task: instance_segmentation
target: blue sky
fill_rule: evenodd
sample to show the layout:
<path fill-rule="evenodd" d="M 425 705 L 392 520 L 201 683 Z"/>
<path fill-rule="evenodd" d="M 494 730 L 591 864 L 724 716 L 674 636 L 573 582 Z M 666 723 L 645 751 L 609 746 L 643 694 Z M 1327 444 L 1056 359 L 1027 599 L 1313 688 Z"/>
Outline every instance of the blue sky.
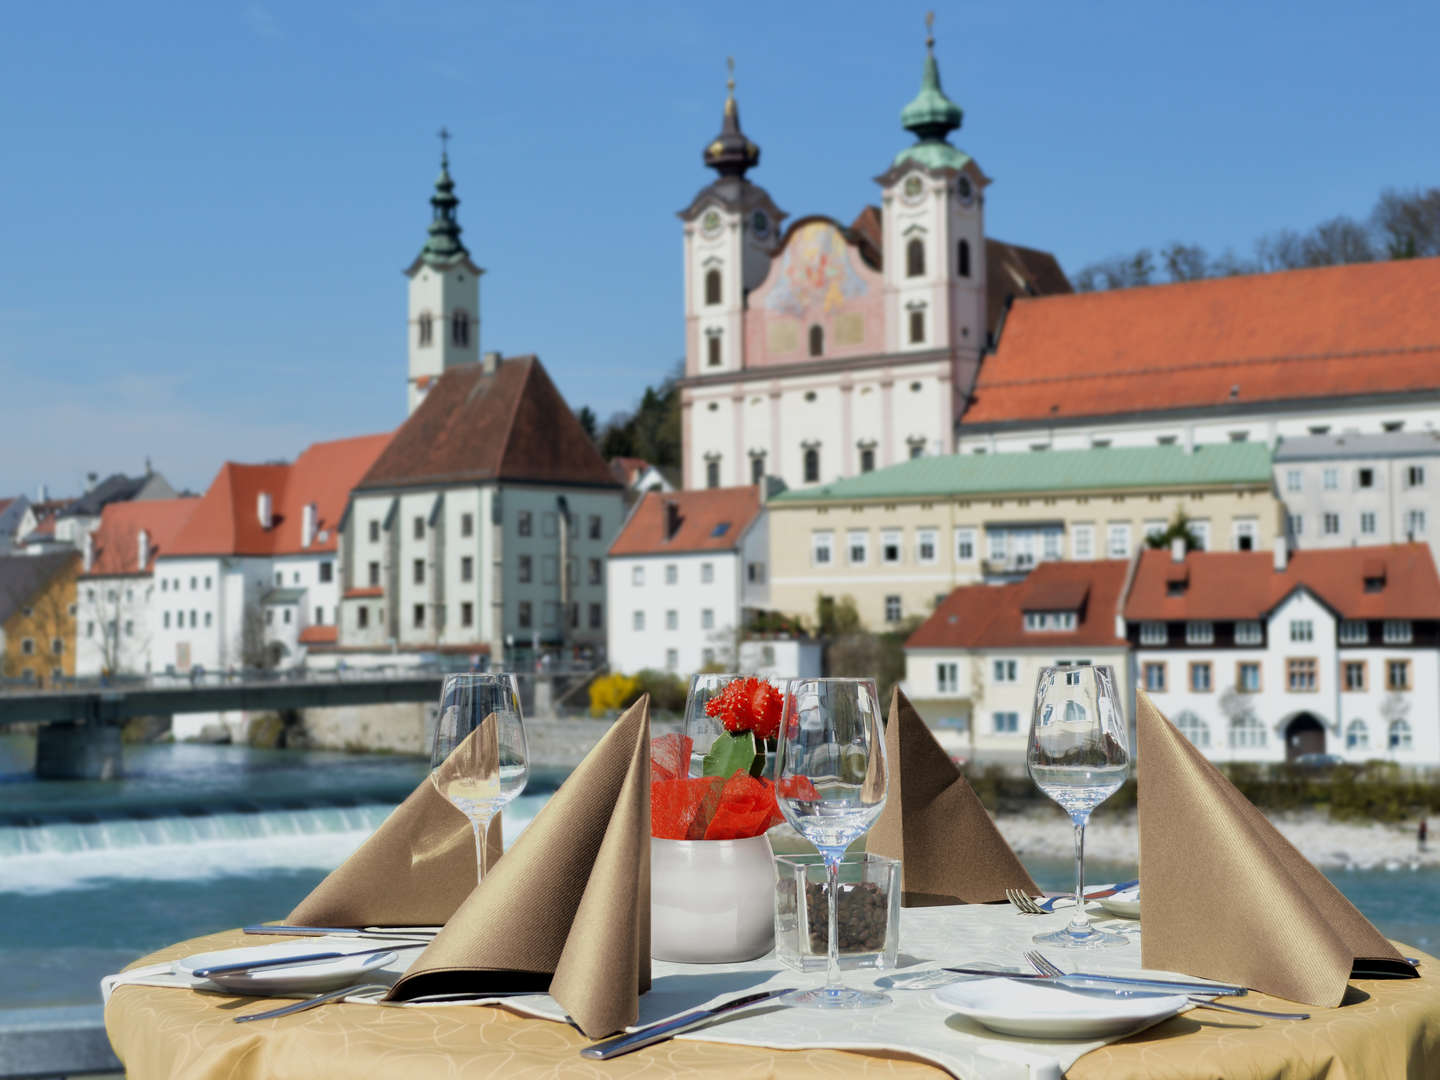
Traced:
<path fill-rule="evenodd" d="M 726 54 L 735 54 L 743 124 L 764 154 L 753 175 L 792 216 L 826 212 L 847 221 L 879 191 L 871 180 L 908 141 L 897 114 L 919 85 L 925 5 L 732 3 L 724 5 L 393 2 L 271 3 L 21 5 L 8 10 L 0 61 L 0 221 L 0 490 L 77 492 L 87 472 L 136 471 L 147 456 L 177 484 L 203 489 L 223 461 L 291 458 L 311 440 L 385 430 L 404 419 L 405 268 L 423 241 L 442 123 L 455 133 L 451 154 L 467 246 L 484 268 L 482 347 L 539 354 L 573 407 L 589 403 L 602 417 L 627 406 L 682 355 L 680 228 L 674 215 L 710 177 L 698 156 L 719 125 Z M 946 90 L 967 112 L 955 139 L 994 179 L 986 207 L 990 235 L 1053 250 L 1068 270 L 1116 252 L 1178 239 L 1246 252 L 1260 233 L 1369 209 L 1381 188 L 1440 184 L 1428 44 L 1440 38 L 1440 6 L 1432 4 L 1037 2 L 939 6 L 936 47 Z"/>

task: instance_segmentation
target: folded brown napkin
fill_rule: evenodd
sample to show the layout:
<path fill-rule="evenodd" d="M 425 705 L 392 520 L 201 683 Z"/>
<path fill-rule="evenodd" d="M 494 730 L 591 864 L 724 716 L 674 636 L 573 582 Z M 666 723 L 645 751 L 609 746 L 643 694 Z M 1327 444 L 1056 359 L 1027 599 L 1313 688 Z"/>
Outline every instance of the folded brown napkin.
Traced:
<path fill-rule="evenodd" d="M 649 696 L 630 707 L 590 752 L 392 990 L 390 998 L 398 1001 L 435 993 L 548 990 L 585 1034 L 595 1038 L 618 1030 L 638 1018 L 638 998 L 650 985 L 650 821 Z"/>
<path fill-rule="evenodd" d="M 286 922 L 303 925 L 342 926 L 388 925 L 411 926 L 443 925 L 475 887 L 478 879 L 473 828 L 467 816 L 437 790 L 436 779 L 459 767 L 461 756 L 453 754 L 432 777 L 428 775 L 406 799 L 350 857 L 320 883 L 289 915 Z M 486 835 L 486 870 L 500 858 L 503 848 L 501 815 L 494 816 Z"/>
<path fill-rule="evenodd" d="M 1138 799 L 1141 874 L 1142 956 L 1143 966 L 1245 985 L 1268 994 L 1320 1007 L 1338 1006 L 1355 967 L 1369 974 L 1408 976 L 1415 974 L 1385 937 L 1314 867 L 1266 819 L 1157 709 L 1144 691 L 1137 691 L 1136 712 L 1139 772 Z"/>
<path fill-rule="evenodd" d="M 1004 900 L 1006 887 L 1036 893 L 1038 888 L 999 832 L 985 808 L 898 686 L 893 693 L 885 737 L 891 775 L 885 809 L 867 837 L 866 850 L 872 853 L 902 859 L 902 906 L 915 907 Z"/>

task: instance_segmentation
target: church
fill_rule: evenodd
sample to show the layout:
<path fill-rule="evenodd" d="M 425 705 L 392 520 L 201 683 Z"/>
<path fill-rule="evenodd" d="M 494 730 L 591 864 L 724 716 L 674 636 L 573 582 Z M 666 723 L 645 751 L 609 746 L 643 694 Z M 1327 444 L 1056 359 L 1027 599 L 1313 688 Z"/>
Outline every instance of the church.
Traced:
<path fill-rule="evenodd" d="M 731 78 L 720 132 L 703 150 L 703 161 L 718 174 L 680 213 L 684 235 L 685 369 L 682 390 L 683 487 L 745 486 L 775 476 L 792 488 L 823 484 L 916 457 L 954 452 L 956 426 L 978 375 L 980 364 L 1014 298 L 1072 291 L 1053 254 L 986 238 L 983 211 L 990 181 L 974 159 L 948 141 L 962 121 L 962 110 L 943 92 L 931 35 L 917 95 L 901 112 L 901 124 L 914 138 L 875 179 L 881 190 L 881 206 L 866 206 L 848 226 L 818 213 L 783 224 L 789 215 L 747 174 L 759 164 L 760 149 L 742 130 Z"/>

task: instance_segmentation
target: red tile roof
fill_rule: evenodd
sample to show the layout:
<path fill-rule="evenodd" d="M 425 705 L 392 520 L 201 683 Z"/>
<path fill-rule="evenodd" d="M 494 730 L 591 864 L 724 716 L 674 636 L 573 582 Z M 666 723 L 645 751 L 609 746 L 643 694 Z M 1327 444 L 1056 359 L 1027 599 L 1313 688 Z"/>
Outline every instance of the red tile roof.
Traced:
<path fill-rule="evenodd" d="M 338 639 L 338 627 L 332 623 L 331 625 L 311 625 L 302 630 L 298 636 L 298 641 L 303 644 L 335 644 Z"/>
<path fill-rule="evenodd" d="M 955 588 L 937 607 L 934 613 L 912 633 L 905 643 L 905 649 L 964 649 L 1021 647 L 1125 647 L 1126 641 L 1115 635 L 1115 618 L 1128 567 L 1126 559 L 1080 562 L 1045 562 L 1036 567 L 1023 581 L 1004 585 L 972 585 Z M 1083 604 L 1074 631 L 1029 631 L 1024 628 L 1025 610 L 1068 610 L 1050 605 L 1062 600 Z M 1042 606 L 1030 606 L 1037 600 L 1044 602 Z"/>
<path fill-rule="evenodd" d="M 1295 589 L 1304 586 L 1345 619 L 1440 619 L 1440 579 L 1427 544 L 1410 544 L 1299 551 L 1290 556 L 1285 571 L 1275 571 L 1271 552 L 1191 552 L 1184 560 L 1189 582 L 1182 595 L 1168 596 L 1166 582 L 1174 565 L 1168 551 L 1146 550 L 1142 555 L 1125 608 L 1126 618 L 1133 621 L 1232 620 L 1261 620 Z M 1365 592 L 1365 578 L 1378 576 L 1384 573 L 1384 587 L 1375 592 Z"/>
<path fill-rule="evenodd" d="M 339 523 L 352 489 L 389 443 L 389 433 L 312 444 L 291 464 L 250 465 L 226 462 L 166 554 L 175 556 L 214 555 L 271 556 L 285 554 L 334 552 L 337 548 Z M 314 502 L 318 505 L 315 537 L 308 547 L 303 546 L 302 525 L 305 505 Z M 271 496 L 272 527 L 263 529 L 258 516 L 258 496 L 263 492 Z"/>
<path fill-rule="evenodd" d="M 495 480 L 619 488 L 609 468 L 535 356 L 503 359 L 491 374 L 479 362 L 450 368 L 436 381 L 356 488 L 370 489 Z"/>
<path fill-rule="evenodd" d="M 113 502 L 103 507 L 99 524 L 93 533 L 94 560 L 89 576 L 120 575 L 152 572 L 156 555 L 170 553 L 170 546 L 201 501 L 195 498 L 179 498 L 133 501 Z M 147 533 L 149 560 L 145 567 L 138 567 L 138 540 L 141 529 Z"/>
<path fill-rule="evenodd" d="M 1367 394 L 1398 393 L 1440 387 L 1440 257 L 1320 268 L 1073 295 L 1017 299 L 1006 321 L 997 351 L 983 362 L 972 402 L 961 423 L 996 423 Z"/>
<path fill-rule="evenodd" d="M 646 493 L 637 504 L 609 551 L 612 556 L 731 550 L 737 547 L 741 537 L 761 510 L 759 488 L 752 486 Z M 673 537 L 666 537 L 666 504 L 676 505 L 678 512 L 678 527 Z M 729 527 L 717 536 L 716 527 L 727 523 Z"/>

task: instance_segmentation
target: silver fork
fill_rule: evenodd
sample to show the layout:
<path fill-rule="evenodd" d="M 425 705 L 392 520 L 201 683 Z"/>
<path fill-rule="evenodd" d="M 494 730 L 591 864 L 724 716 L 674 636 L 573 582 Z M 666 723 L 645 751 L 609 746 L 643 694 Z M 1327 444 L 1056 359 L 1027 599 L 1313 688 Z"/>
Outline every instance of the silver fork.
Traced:
<path fill-rule="evenodd" d="M 350 995 L 376 991 L 387 991 L 391 988 L 385 984 L 367 984 L 348 986 L 269 1010 L 235 1017 L 234 1022 L 243 1023 L 274 1018 L 312 1009 L 329 1002 L 341 999 Z"/>
<path fill-rule="evenodd" d="M 1005 891 L 1006 898 L 1021 914 L 1032 915 L 1037 915 L 1050 913 L 1046 909 L 1042 908 L 1026 891 L 1008 887 Z"/>
<path fill-rule="evenodd" d="M 1207 997 L 1187 995 L 1187 999 L 1198 1006 L 1274 1019 L 1297 1020 L 1306 1020 L 1311 1017 L 1309 1013 L 1284 1013 L 1237 1006 L 1219 1002 Z M 1040 975 L 1056 977 L 1066 974 L 1060 968 L 1037 951 L 1033 950 L 1024 953 L 1024 958 Z"/>

